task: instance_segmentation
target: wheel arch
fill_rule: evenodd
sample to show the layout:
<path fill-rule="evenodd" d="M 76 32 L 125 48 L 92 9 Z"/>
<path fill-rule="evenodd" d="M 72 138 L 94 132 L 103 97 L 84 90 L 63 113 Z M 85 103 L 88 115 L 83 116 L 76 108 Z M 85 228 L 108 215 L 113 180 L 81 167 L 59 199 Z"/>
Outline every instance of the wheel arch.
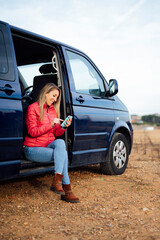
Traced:
<path fill-rule="evenodd" d="M 113 136 L 116 133 L 120 133 L 124 135 L 128 143 L 129 149 L 129 154 L 131 153 L 133 138 L 133 133 L 132 129 L 130 130 L 128 126 L 125 122 L 119 121 L 117 122 L 116 122 L 112 130 L 109 141 L 109 145 L 111 143 Z"/>

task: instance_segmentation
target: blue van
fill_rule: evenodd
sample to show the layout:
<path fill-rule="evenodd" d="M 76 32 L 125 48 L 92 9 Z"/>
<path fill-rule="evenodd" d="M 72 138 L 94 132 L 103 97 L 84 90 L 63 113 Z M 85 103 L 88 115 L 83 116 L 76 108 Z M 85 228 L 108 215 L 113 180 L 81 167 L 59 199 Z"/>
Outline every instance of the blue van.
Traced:
<path fill-rule="evenodd" d="M 99 163 L 101 169 L 104 174 L 111 174 L 118 175 L 123 173 L 127 167 L 128 159 L 132 147 L 133 131 L 128 111 L 126 107 L 117 96 L 118 88 L 117 80 L 111 79 L 108 83 L 99 70 L 88 56 L 82 52 L 70 46 L 10 25 L 1 21 L 0 24 L 0 180 L 20 177 L 39 173 L 53 171 L 53 164 L 49 163 L 42 164 L 31 162 L 25 159 L 23 152 L 23 141 L 24 137 L 27 133 L 25 123 L 25 114 L 28 106 L 36 100 L 41 89 L 47 82 L 52 82 L 58 85 L 62 90 L 61 113 L 61 118 L 65 119 L 69 115 L 73 116 L 72 124 L 68 129 L 63 136 L 67 146 L 70 168 Z"/>

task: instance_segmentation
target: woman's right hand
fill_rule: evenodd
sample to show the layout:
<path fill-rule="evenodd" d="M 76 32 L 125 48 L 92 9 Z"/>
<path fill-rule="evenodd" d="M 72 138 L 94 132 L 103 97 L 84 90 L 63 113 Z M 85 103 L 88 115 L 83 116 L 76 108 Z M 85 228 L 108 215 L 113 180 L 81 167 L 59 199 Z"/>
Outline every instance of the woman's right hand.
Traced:
<path fill-rule="evenodd" d="M 61 122 L 65 121 L 59 118 L 55 118 L 51 123 L 52 127 L 55 125 L 60 125 L 61 123 Z"/>

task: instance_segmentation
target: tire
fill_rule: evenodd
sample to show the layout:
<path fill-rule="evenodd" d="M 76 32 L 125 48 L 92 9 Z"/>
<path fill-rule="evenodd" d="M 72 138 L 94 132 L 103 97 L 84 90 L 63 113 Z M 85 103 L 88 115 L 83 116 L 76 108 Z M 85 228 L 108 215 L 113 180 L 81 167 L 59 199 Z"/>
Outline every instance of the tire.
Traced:
<path fill-rule="evenodd" d="M 129 148 L 127 140 L 123 134 L 119 133 L 115 133 L 112 139 L 107 156 L 106 161 L 101 163 L 100 165 L 101 171 L 102 173 L 112 175 L 118 175 L 123 174 L 126 168 L 127 168 L 129 153 Z"/>

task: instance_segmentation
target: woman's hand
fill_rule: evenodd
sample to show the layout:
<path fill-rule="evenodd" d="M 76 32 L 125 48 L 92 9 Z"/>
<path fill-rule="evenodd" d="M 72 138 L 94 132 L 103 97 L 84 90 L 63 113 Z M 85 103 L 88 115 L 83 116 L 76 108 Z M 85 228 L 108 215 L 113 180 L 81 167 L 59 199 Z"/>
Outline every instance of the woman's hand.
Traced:
<path fill-rule="evenodd" d="M 62 124 L 60 123 L 64 121 L 64 120 L 57 118 L 55 118 L 51 123 L 52 127 L 55 125 L 59 125 Z"/>
<path fill-rule="evenodd" d="M 70 117 L 67 121 L 67 123 L 65 123 L 65 126 L 68 127 L 71 125 L 72 121 L 72 119 Z"/>

